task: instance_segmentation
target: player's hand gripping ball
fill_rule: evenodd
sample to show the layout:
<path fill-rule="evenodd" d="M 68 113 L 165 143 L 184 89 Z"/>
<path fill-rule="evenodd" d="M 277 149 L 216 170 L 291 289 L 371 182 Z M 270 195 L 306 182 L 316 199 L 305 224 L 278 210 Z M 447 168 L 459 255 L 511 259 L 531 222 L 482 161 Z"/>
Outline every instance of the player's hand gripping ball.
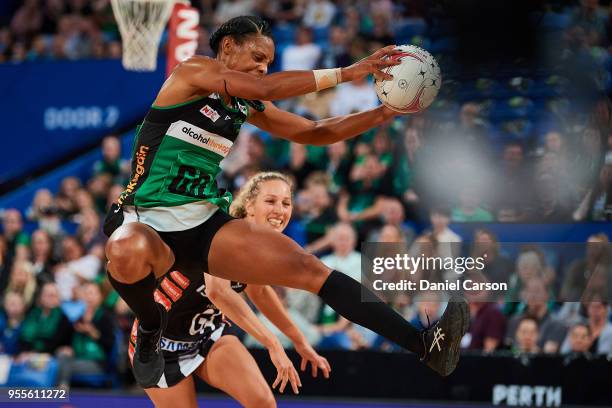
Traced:
<path fill-rule="evenodd" d="M 441 85 L 441 76 L 440 69 L 434 57 L 424 49 L 413 45 L 404 45 L 396 47 L 400 52 L 389 58 L 400 59 L 401 64 L 390 67 L 384 71 L 393 75 L 393 80 L 375 80 L 375 86 L 378 97 L 383 104 L 392 110 L 402 113 L 415 113 L 426 109 L 433 101 L 437 95 Z"/>

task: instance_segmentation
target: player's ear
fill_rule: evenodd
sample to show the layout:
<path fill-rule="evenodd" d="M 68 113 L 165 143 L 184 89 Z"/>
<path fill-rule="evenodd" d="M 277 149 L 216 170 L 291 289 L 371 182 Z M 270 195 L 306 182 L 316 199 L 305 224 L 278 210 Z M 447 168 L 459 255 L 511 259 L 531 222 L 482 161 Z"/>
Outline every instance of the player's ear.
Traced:
<path fill-rule="evenodd" d="M 234 40 L 231 36 L 226 36 L 222 39 L 220 48 L 222 53 L 229 54 L 233 52 L 236 45 L 236 44 Z"/>
<path fill-rule="evenodd" d="M 252 217 L 255 215 L 254 200 L 248 200 L 245 205 L 246 215 L 248 217 Z"/>

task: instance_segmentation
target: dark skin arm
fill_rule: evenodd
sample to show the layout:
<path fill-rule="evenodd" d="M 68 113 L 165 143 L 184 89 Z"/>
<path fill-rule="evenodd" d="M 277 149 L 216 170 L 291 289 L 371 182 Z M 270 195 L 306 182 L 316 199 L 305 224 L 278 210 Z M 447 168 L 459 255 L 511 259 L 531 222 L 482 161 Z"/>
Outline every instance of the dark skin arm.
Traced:
<path fill-rule="evenodd" d="M 164 106 L 184 102 L 201 95 L 206 95 L 213 92 L 253 100 L 279 100 L 307 94 L 316 91 L 315 79 L 312 71 L 289 71 L 259 76 L 230 69 L 218 60 L 200 56 L 193 56 L 179 65 L 161 88 L 156 100 L 157 105 Z M 395 54 L 394 46 L 389 46 L 379 50 L 370 56 L 346 68 L 342 68 L 342 82 L 360 79 L 372 74 L 379 79 L 391 79 L 392 76 L 382 71 L 386 68 L 398 64 L 397 60 L 386 59 L 386 57 Z"/>
<path fill-rule="evenodd" d="M 154 103 L 160 107 L 184 102 L 214 92 L 224 96 L 227 100 L 229 96 L 267 101 L 265 112 L 252 112 L 248 121 L 260 128 L 280 137 L 300 144 L 325 145 L 353 137 L 382 124 L 397 113 L 383 106 L 365 112 L 317 121 L 312 121 L 277 108 L 269 101 L 302 95 L 316 91 L 315 79 L 312 71 L 289 71 L 276 73 L 269 75 L 259 75 L 230 69 L 220 60 L 197 56 L 189 59 L 179 65 L 164 84 Z M 387 57 L 395 54 L 395 46 L 388 46 L 346 68 L 342 68 L 342 81 L 351 81 L 364 78 L 371 74 L 379 79 L 391 79 L 390 75 L 384 72 L 385 68 L 398 64 L 400 62 Z M 222 56 L 237 55 L 234 49 L 237 45 L 228 37 L 223 40 Z M 239 48 L 241 55 L 247 52 L 247 48 Z M 264 72 L 265 68 L 260 68 L 260 73 Z"/>
<path fill-rule="evenodd" d="M 354 137 L 372 128 L 379 126 L 398 114 L 382 105 L 367 111 L 317 121 L 313 121 L 292 113 L 278 109 L 270 102 L 264 102 L 266 109 L 262 112 L 252 112 L 249 118 L 249 122 L 261 129 L 280 137 L 300 144 L 319 145 L 326 145 Z"/>

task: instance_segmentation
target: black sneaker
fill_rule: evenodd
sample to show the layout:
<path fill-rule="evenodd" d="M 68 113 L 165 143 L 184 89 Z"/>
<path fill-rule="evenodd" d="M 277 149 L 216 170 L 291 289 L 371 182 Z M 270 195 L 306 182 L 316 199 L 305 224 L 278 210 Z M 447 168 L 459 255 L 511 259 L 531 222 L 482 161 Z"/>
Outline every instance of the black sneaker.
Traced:
<path fill-rule="evenodd" d="M 425 349 L 425 353 L 421 360 L 428 366 L 442 376 L 448 376 L 453 372 L 457 365 L 460 354 L 460 343 L 469 326 L 469 311 L 467 302 L 462 297 L 454 296 L 449 301 L 444 313 L 438 322 L 433 326 L 423 331 L 422 335 L 423 342 Z"/>
<path fill-rule="evenodd" d="M 135 350 L 133 360 L 133 373 L 138 384 L 144 388 L 150 388 L 157 385 L 164 372 L 165 364 L 162 351 L 160 348 L 160 341 L 167 324 L 167 313 L 163 306 L 158 303 L 161 319 L 160 327 L 156 330 L 151 331 L 145 330 L 139 325 L 138 327 Z"/>

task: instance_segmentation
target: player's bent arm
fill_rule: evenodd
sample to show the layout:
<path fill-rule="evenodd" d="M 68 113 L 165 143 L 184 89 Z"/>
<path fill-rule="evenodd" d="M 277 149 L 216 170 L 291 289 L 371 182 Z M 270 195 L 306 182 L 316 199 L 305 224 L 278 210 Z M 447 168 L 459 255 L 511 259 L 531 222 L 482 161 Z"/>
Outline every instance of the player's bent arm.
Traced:
<path fill-rule="evenodd" d="M 264 326 L 242 297 L 232 289 L 230 281 L 205 274 L 205 281 L 206 287 L 205 292 L 207 296 L 216 307 L 220 310 L 231 320 L 246 332 L 248 333 L 268 349 L 278 347 L 280 347 L 280 342 L 272 332 Z"/>
<path fill-rule="evenodd" d="M 269 285 L 247 285 L 245 292 L 261 313 L 264 315 L 284 334 L 295 344 L 300 344 L 306 342 L 305 336 L 303 334 L 290 318 L 285 308 L 275 291 Z"/>
<path fill-rule="evenodd" d="M 295 71 L 281 72 L 259 77 L 247 73 L 229 69 L 218 61 L 207 57 L 195 56 L 180 64 L 175 73 L 192 88 L 199 92 L 212 92 L 225 93 L 229 95 L 246 99 L 267 100 L 274 100 L 288 98 L 305 94 L 316 91 L 315 79 L 312 71 Z"/>
<path fill-rule="evenodd" d="M 264 102 L 266 109 L 262 112 L 253 112 L 249 117 L 248 121 L 259 128 L 279 137 L 301 144 L 316 145 L 326 145 L 354 137 L 382 124 L 398 114 L 382 105 L 376 108 L 363 112 L 315 121 L 310 120 L 297 115 L 277 108 L 270 102 Z"/>
<path fill-rule="evenodd" d="M 179 65 L 173 73 L 174 77 L 192 88 L 193 94 L 200 94 L 208 92 L 216 92 L 246 99 L 269 100 L 283 99 L 303 95 L 323 89 L 335 86 L 339 83 L 364 78 L 371 74 L 380 79 L 392 79 L 391 75 L 382 71 L 386 68 L 399 64 L 398 59 L 386 58 L 398 52 L 393 45 L 380 49 L 370 56 L 346 68 L 340 68 L 333 70 L 301 71 L 292 71 L 280 72 L 260 77 L 250 74 L 229 69 L 223 64 L 215 59 L 199 56 L 192 57 Z"/>

